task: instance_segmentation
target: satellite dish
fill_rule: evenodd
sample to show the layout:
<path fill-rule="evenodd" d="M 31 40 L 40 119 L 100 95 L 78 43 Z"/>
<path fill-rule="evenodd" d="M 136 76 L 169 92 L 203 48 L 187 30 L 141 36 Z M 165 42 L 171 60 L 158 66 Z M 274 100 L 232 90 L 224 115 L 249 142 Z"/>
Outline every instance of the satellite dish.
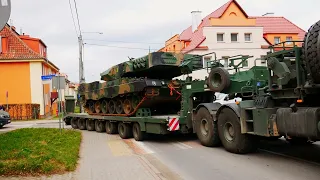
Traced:
<path fill-rule="evenodd" d="M 0 30 L 2 30 L 5 26 L 9 19 L 11 12 L 11 0 L 0 0 Z"/>

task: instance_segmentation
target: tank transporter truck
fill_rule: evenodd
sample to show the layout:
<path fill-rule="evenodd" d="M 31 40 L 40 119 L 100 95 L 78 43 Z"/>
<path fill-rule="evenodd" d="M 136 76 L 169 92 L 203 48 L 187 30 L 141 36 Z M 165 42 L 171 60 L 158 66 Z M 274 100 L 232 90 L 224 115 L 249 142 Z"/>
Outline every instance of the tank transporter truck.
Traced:
<path fill-rule="evenodd" d="M 133 138 L 138 141 L 144 140 L 148 133 L 161 134 L 169 134 L 177 131 L 181 133 L 196 133 L 202 145 L 214 147 L 222 145 L 229 152 L 242 154 L 249 153 L 255 150 L 260 139 L 268 138 L 272 139 L 284 136 L 290 143 L 302 145 L 320 140 L 320 33 L 320 21 L 310 27 L 303 41 L 297 41 L 283 42 L 270 46 L 270 51 L 261 59 L 267 62 L 266 66 L 254 66 L 248 70 L 243 70 L 243 65 L 253 56 L 243 55 L 228 57 L 229 67 L 224 67 L 220 61 L 225 59 L 216 59 L 210 61 L 207 67 L 208 74 L 205 80 L 196 80 L 189 76 L 184 80 L 174 80 L 170 79 L 184 74 L 188 74 L 199 69 L 203 69 L 202 56 L 198 55 L 182 55 L 163 53 L 151 53 L 143 58 L 146 63 L 140 77 L 145 76 L 143 91 L 138 90 L 146 95 L 138 104 L 131 114 L 78 114 L 71 112 L 66 114 L 64 121 L 76 129 L 83 129 L 111 134 L 118 133 L 121 138 Z M 228 103 L 217 102 L 214 94 L 219 92 L 228 94 L 229 99 L 240 98 L 242 100 Z M 157 113 L 159 106 L 149 106 L 158 102 L 163 97 L 170 99 L 160 105 L 167 107 Z M 140 109 L 143 99 L 149 99 L 149 104 Z M 154 55 L 159 58 L 160 64 L 152 64 Z M 89 90 L 83 91 L 85 101 L 92 98 L 84 94 L 92 92 Z M 134 77 L 138 77 L 137 71 L 128 69 Z M 149 78 L 159 83 L 146 84 Z M 102 91 L 105 86 L 99 86 L 97 93 Z M 147 96 L 151 92 L 157 92 L 156 95 Z M 147 70 L 152 68 L 159 70 L 153 72 Z M 177 70 L 169 76 L 173 69 Z M 169 110 L 174 110 L 179 110 L 175 113 Z M 162 74 L 169 74 L 164 78 Z M 158 95 L 159 99 L 153 97 Z M 288 47 L 289 42 L 292 46 Z M 168 61 L 167 56 L 171 57 Z"/>

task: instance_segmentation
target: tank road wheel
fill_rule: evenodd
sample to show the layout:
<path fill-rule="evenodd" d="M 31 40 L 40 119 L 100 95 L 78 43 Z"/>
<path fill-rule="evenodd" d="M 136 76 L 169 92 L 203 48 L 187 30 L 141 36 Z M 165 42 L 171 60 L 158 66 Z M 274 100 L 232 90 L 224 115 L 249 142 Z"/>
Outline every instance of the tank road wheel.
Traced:
<path fill-rule="evenodd" d="M 89 101 L 88 104 L 88 109 L 89 113 L 94 113 L 95 112 L 94 103 L 93 101 Z"/>
<path fill-rule="evenodd" d="M 123 103 L 123 107 L 124 113 L 128 115 L 129 114 L 133 111 L 132 104 L 130 100 L 129 99 L 125 99 Z"/>
<path fill-rule="evenodd" d="M 205 107 L 201 107 L 198 111 L 196 115 L 195 127 L 197 136 L 199 139 L 202 145 L 210 147 L 215 146 L 219 146 L 221 143 L 218 132 L 217 122 L 215 122 L 213 118 L 209 112 Z"/>
<path fill-rule="evenodd" d="M 108 112 L 108 101 L 106 100 L 102 100 L 101 105 L 101 110 L 103 114 L 107 114 Z"/>
<path fill-rule="evenodd" d="M 73 129 L 78 129 L 79 128 L 78 125 L 78 119 L 76 118 L 72 118 L 71 121 L 71 125 Z"/>
<path fill-rule="evenodd" d="M 140 96 L 135 95 L 133 96 L 132 96 L 131 100 L 132 104 L 131 102 L 132 106 L 132 108 L 135 109 L 137 107 L 141 100 L 139 97 Z"/>
<path fill-rule="evenodd" d="M 94 131 L 95 129 L 95 120 L 86 120 L 86 129 L 89 131 Z"/>
<path fill-rule="evenodd" d="M 117 114 L 122 114 L 124 111 L 123 107 L 123 103 L 121 99 L 120 98 L 116 100 L 116 106 L 115 106 Z"/>
<path fill-rule="evenodd" d="M 100 113 L 101 109 L 101 105 L 100 101 L 96 101 L 94 105 L 95 113 Z"/>
<path fill-rule="evenodd" d="M 86 130 L 86 119 L 80 118 L 78 121 L 78 126 L 80 130 Z"/>
<path fill-rule="evenodd" d="M 119 123 L 118 124 L 118 128 L 119 136 L 123 139 L 127 139 L 132 137 L 132 127 L 131 129 L 130 124 L 121 122 Z"/>
<path fill-rule="evenodd" d="M 144 140 L 146 136 L 146 132 L 141 131 L 141 129 L 139 123 L 134 123 L 132 127 L 133 136 L 136 141 L 142 141 Z"/>
<path fill-rule="evenodd" d="M 105 130 L 105 123 L 103 121 L 95 120 L 95 128 L 96 132 L 104 132 Z"/>
<path fill-rule="evenodd" d="M 232 110 L 228 108 L 223 108 L 225 109 L 222 109 L 218 117 L 218 128 L 219 136 L 223 145 L 226 150 L 232 153 L 241 154 L 243 154 L 255 151 L 257 148 L 257 138 L 251 135 L 247 134 L 242 134 L 239 120 L 240 121 L 238 117 L 233 110 Z"/>
<path fill-rule="evenodd" d="M 108 109 L 110 114 L 115 114 L 116 106 L 116 105 L 114 100 L 110 100 L 108 104 Z"/>
<path fill-rule="evenodd" d="M 311 76 L 315 84 L 316 83 L 320 83 L 320 21 L 318 21 L 318 22 L 311 26 L 305 36 L 304 41 L 302 48 L 303 64 L 307 66 L 308 75 L 310 73 Z"/>
<path fill-rule="evenodd" d="M 108 121 L 107 120 L 105 125 L 106 131 L 106 133 L 109 134 L 116 134 L 118 130 L 117 125 L 116 123 Z"/>

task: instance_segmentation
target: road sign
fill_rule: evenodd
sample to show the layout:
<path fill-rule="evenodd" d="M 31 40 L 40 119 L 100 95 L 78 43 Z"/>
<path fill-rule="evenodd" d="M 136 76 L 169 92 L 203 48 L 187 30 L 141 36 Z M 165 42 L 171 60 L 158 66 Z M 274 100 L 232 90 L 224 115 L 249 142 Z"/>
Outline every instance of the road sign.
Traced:
<path fill-rule="evenodd" d="M 0 0 L 0 30 L 2 30 L 5 26 L 9 19 L 11 12 L 11 0 Z"/>
<path fill-rule="evenodd" d="M 54 77 L 56 75 L 53 74 L 51 75 L 45 75 L 41 76 L 41 79 L 44 80 L 51 80 L 53 76 Z"/>
<path fill-rule="evenodd" d="M 57 90 L 64 89 L 65 89 L 65 83 L 66 85 L 65 77 L 63 76 L 53 76 L 52 79 L 52 88 Z"/>

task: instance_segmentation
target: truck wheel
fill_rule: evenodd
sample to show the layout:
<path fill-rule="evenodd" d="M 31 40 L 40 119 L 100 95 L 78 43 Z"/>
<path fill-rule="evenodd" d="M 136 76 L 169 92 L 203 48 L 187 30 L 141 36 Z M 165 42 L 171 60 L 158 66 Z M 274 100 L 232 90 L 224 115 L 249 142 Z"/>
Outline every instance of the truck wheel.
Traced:
<path fill-rule="evenodd" d="M 78 129 L 79 128 L 78 125 L 78 119 L 74 118 L 72 118 L 71 121 L 71 127 L 74 129 Z"/>
<path fill-rule="evenodd" d="M 95 129 L 95 120 L 86 120 L 86 127 L 88 131 L 94 131 Z"/>
<path fill-rule="evenodd" d="M 106 130 L 105 127 L 105 123 L 102 121 L 96 120 L 95 123 L 95 128 L 96 132 L 99 132 L 100 133 L 105 131 Z"/>
<path fill-rule="evenodd" d="M 134 139 L 137 141 L 143 141 L 145 139 L 146 133 L 147 132 L 141 131 L 141 129 L 139 123 L 134 123 L 132 128 L 133 134 Z"/>
<path fill-rule="evenodd" d="M 111 121 L 106 121 L 105 127 L 106 129 L 106 133 L 109 134 L 116 134 L 118 129 L 117 130 L 117 126 L 116 123 L 110 122 Z"/>
<path fill-rule="evenodd" d="M 71 119 L 70 118 L 66 118 L 65 121 L 66 126 L 67 125 L 71 125 Z"/>
<path fill-rule="evenodd" d="M 86 120 L 81 118 L 78 120 L 78 126 L 80 130 L 86 130 Z"/>
<path fill-rule="evenodd" d="M 118 128 L 119 136 L 123 139 L 131 138 L 132 136 L 132 130 L 130 126 L 130 124 L 121 122 L 118 124 Z"/>
<path fill-rule="evenodd" d="M 240 154 L 244 154 L 255 151 L 257 148 L 256 138 L 255 137 L 248 134 L 242 134 L 239 120 L 240 121 L 238 117 L 234 112 L 234 111 L 228 108 L 223 108 L 225 109 L 222 109 L 218 117 L 218 128 L 219 136 L 223 145 L 226 150 L 232 153 Z"/>
<path fill-rule="evenodd" d="M 201 107 L 198 111 L 196 115 L 195 127 L 197 136 L 200 141 L 202 145 L 210 147 L 220 145 L 221 140 L 220 142 L 217 125 L 216 121 L 215 123 L 211 115 L 205 107 Z"/>
<path fill-rule="evenodd" d="M 314 83 L 320 83 L 320 37 L 319 39 L 320 33 L 320 21 L 318 21 L 318 22 L 311 26 L 305 36 L 303 46 L 302 44 L 302 49 L 303 65 L 307 66 L 308 73 L 310 73 Z"/>

